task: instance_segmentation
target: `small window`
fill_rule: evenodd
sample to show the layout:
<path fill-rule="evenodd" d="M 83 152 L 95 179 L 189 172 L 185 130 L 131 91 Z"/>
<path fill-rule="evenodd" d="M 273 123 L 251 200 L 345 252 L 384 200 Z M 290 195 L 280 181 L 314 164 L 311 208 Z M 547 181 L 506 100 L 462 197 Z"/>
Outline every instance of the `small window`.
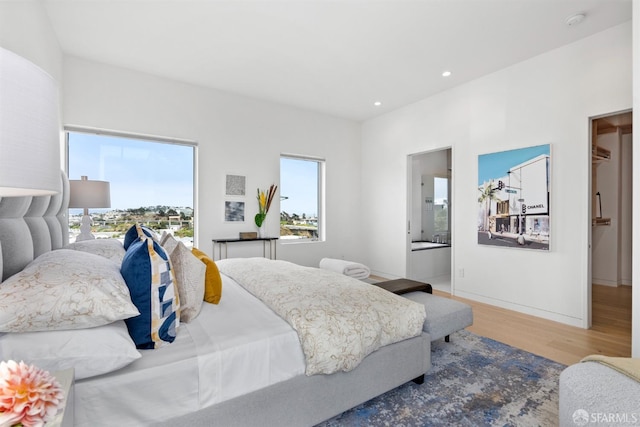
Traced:
<path fill-rule="evenodd" d="M 324 222 L 323 213 L 324 187 L 324 160 L 291 155 L 282 155 L 280 163 L 280 193 L 281 197 L 280 228 L 280 237 L 284 242 L 291 241 L 310 241 L 323 240 L 324 233 L 323 226 Z"/>
<path fill-rule="evenodd" d="M 102 134 L 67 131 L 68 177 L 75 181 L 86 175 L 89 180 L 109 181 L 111 208 L 88 209 L 93 223 L 91 231 L 96 238 L 111 238 L 124 239 L 124 233 L 136 222 L 145 224 L 160 233 L 166 230 L 189 247 L 193 246 L 194 232 L 194 181 L 195 145 L 181 142 L 150 140 L 114 134 Z M 83 209 L 69 209 L 70 242 L 74 242 L 79 233 Z"/>
<path fill-rule="evenodd" d="M 437 233 L 448 233 L 450 220 L 448 206 L 449 182 L 448 178 L 434 177 L 434 231 Z"/>

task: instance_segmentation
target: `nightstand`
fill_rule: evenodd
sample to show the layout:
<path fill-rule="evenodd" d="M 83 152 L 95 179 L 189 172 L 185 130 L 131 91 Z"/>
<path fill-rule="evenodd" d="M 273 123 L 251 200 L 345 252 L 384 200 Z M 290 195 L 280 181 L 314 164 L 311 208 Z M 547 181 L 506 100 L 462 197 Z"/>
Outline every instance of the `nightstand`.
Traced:
<path fill-rule="evenodd" d="M 46 423 L 46 427 L 72 427 L 74 424 L 74 368 L 64 370 L 51 373 L 60 384 L 63 390 L 65 397 L 64 406 L 58 413 L 53 420 Z"/>

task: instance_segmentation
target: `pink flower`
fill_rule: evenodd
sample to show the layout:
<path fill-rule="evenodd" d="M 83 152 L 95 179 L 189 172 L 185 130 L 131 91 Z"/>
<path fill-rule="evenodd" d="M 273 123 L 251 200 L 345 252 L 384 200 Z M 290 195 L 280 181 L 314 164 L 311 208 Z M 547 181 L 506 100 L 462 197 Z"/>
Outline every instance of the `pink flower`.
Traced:
<path fill-rule="evenodd" d="M 35 427 L 44 426 L 45 422 L 53 418 L 64 400 L 64 394 L 60 385 L 50 373 L 32 365 L 28 365 L 21 361 L 19 364 L 12 360 L 6 362 L 0 362 L 0 427 L 11 426 L 21 423 L 25 427 Z"/>

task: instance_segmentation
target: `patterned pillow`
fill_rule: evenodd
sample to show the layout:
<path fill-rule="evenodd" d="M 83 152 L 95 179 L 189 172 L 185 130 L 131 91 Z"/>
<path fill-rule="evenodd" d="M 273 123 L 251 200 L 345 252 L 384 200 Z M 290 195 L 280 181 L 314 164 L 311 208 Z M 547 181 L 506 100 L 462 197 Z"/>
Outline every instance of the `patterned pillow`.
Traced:
<path fill-rule="evenodd" d="M 149 228 L 143 225 L 138 224 L 134 224 L 125 234 L 123 246 L 126 251 L 132 243 L 140 238 L 147 237 L 151 238 L 157 242 L 158 240 L 155 232 Z"/>
<path fill-rule="evenodd" d="M 170 260 L 162 247 L 151 238 L 143 238 L 132 243 L 126 253 L 121 268 L 121 272 L 131 293 L 131 299 L 140 312 L 140 316 L 128 319 L 126 323 L 130 334 L 138 349 L 149 349 L 158 348 L 175 340 L 176 335 L 180 320 L 179 311 L 179 297 Z"/>
<path fill-rule="evenodd" d="M 187 323 L 199 315 L 203 302 L 205 290 L 205 278 L 206 266 L 180 241 L 176 246 L 174 250 L 170 252 L 170 258 L 175 273 L 175 277 L 179 293 L 180 303 L 180 321 Z"/>
<path fill-rule="evenodd" d="M 218 268 L 214 261 L 203 252 L 196 248 L 192 248 L 192 253 L 206 265 L 205 284 L 205 290 L 204 301 L 214 304 L 218 304 L 221 298 L 222 288 L 222 279 Z"/>
<path fill-rule="evenodd" d="M 0 332 L 16 332 L 41 331 L 90 328 L 138 315 L 138 311 L 131 301 L 128 288 L 121 275 L 117 264 L 103 257 L 89 253 L 65 249 L 61 249 L 45 253 L 34 260 L 21 271 L 0 284 Z"/>
<path fill-rule="evenodd" d="M 65 246 L 65 249 L 71 249 L 95 254 L 109 259 L 115 262 L 120 266 L 126 252 L 122 243 L 116 239 L 96 239 L 94 240 L 89 240 L 72 243 Z"/>

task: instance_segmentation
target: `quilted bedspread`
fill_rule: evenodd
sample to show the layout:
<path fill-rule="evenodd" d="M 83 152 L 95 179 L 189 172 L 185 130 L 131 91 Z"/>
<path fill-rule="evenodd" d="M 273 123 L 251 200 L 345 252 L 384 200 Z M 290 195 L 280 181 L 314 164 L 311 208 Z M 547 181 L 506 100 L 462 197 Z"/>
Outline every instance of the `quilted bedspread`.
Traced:
<path fill-rule="evenodd" d="M 300 266 L 289 262 L 262 258 L 245 258 L 215 261 L 221 272 L 232 278 L 289 323 L 298 334 L 306 361 L 306 375 L 323 374 L 352 370 L 370 353 L 383 346 L 420 335 L 425 318 L 424 306 L 374 286 L 332 271 Z"/>

